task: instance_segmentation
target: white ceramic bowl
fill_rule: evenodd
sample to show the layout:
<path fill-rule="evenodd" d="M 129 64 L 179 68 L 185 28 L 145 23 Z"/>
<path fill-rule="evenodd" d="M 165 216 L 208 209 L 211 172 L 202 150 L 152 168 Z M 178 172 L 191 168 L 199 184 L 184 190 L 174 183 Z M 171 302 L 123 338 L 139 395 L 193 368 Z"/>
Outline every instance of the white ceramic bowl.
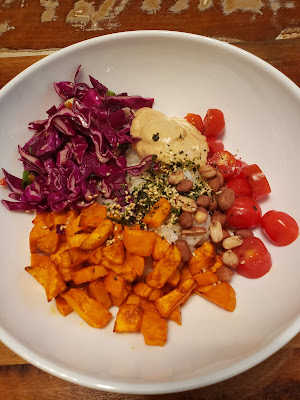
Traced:
<path fill-rule="evenodd" d="M 235 276 L 232 284 L 237 294 L 237 309 L 231 314 L 197 296 L 193 296 L 182 310 L 183 322 L 181 327 L 170 321 L 167 345 L 163 348 L 146 346 L 141 334 L 112 334 L 113 321 L 103 330 L 92 329 L 74 314 L 64 318 L 58 314 L 53 303 L 48 304 L 43 289 L 23 268 L 29 264 L 28 236 L 31 228 L 32 215 L 10 212 L 0 205 L 1 234 L 0 327 L 1 341 L 29 362 L 50 373 L 66 380 L 93 388 L 126 393 L 165 393 L 188 390 L 215 383 L 240 373 L 269 357 L 297 334 L 300 323 L 299 313 L 300 297 L 299 240 L 284 248 L 277 248 L 265 242 L 273 257 L 273 267 L 267 275 L 257 281 Z M 258 163 L 267 176 L 272 188 L 272 196 L 261 204 L 263 210 L 276 209 L 291 213 L 299 222 L 299 169 L 298 165 L 300 142 L 300 89 L 273 67 L 244 51 L 216 40 L 188 34 L 159 31 L 142 31 L 109 35 L 82 42 L 57 52 L 32 66 L 12 80 L 0 93 L 0 153 L 1 167 L 20 176 L 22 168 L 18 161 L 17 144 L 25 144 L 31 133 L 27 132 L 27 122 L 45 117 L 45 110 L 60 102 L 51 85 L 54 81 L 71 80 L 78 65 L 82 64 L 82 78 L 87 80 L 89 73 L 114 91 L 155 97 L 155 109 L 171 115 L 184 116 L 188 111 L 205 115 L 207 108 L 218 108 L 224 111 L 227 125 L 224 143 L 227 148 L 250 163 Z M 1 187 L 1 199 L 7 192 Z"/>

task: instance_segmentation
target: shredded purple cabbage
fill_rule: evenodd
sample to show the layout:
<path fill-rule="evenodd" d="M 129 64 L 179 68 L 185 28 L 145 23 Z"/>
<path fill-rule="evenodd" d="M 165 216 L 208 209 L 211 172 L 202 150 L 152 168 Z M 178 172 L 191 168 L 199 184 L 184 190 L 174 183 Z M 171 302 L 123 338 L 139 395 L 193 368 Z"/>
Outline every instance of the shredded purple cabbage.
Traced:
<path fill-rule="evenodd" d="M 156 163 L 151 156 L 146 157 L 139 165 L 128 167 L 124 154 L 129 145 L 137 140 L 130 135 L 130 128 L 135 110 L 144 107 L 152 107 L 154 99 L 137 96 L 129 96 L 125 93 L 111 96 L 105 86 L 90 76 L 91 86 L 82 82 L 77 82 L 78 74 L 80 70 L 80 65 L 75 74 L 74 82 L 63 81 L 54 84 L 54 89 L 63 101 L 58 107 L 52 106 L 47 112 L 48 118 L 44 120 L 39 120 L 29 123 L 29 129 L 36 131 L 23 147 L 18 147 L 20 159 L 23 163 L 24 171 L 28 171 L 29 180 L 25 181 L 8 173 L 3 169 L 5 180 L 10 191 L 9 197 L 15 201 L 1 200 L 9 210 L 38 211 L 50 210 L 59 211 L 69 208 L 74 209 L 80 209 L 93 203 L 99 194 L 106 198 L 112 199 L 117 198 L 122 207 L 131 201 L 126 181 L 126 174 L 138 175 L 146 168 Z"/>

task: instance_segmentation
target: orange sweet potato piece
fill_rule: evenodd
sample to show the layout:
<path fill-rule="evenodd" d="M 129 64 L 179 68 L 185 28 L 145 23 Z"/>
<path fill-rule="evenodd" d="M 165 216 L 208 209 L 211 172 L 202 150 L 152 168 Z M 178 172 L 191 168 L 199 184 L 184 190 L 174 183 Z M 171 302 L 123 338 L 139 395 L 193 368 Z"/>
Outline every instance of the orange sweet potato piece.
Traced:
<path fill-rule="evenodd" d="M 47 235 L 51 232 L 50 231 L 45 224 L 44 220 L 42 219 L 41 218 L 32 229 L 30 233 L 29 241 L 30 245 L 30 249 L 31 253 L 35 253 L 37 252 L 36 245 L 37 240 L 42 238 L 42 237 Z"/>
<path fill-rule="evenodd" d="M 89 263 L 97 265 L 98 264 L 99 264 L 103 257 L 102 251 L 102 247 L 99 247 L 94 250 L 90 252 L 89 251 L 88 257 Z"/>
<path fill-rule="evenodd" d="M 173 244 L 169 248 L 164 257 L 158 261 L 154 263 L 154 269 L 148 275 L 146 280 L 147 284 L 153 288 L 159 289 L 163 287 L 168 280 L 175 272 L 181 261 L 181 254 L 178 248 Z"/>
<path fill-rule="evenodd" d="M 125 226 L 123 236 L 124 243 L 126 250 L 137 255 L 144 257 L 150 257 L 152 252 L 156 236 L 155 232 L 140 230 L 142 229 L 136 229 L 136 227 L 131 227 Z"/>
<path fill-rule="evenodd" d="M 200 286 L 209 285 L 214 283 L 218 283 L 219 279 L 218 280 L 217 274 L 209 269 L 205 272 L 201 272 L 193 276 L 193 279 L 197 282 L 197 286 Z"/>
<path fill-rule="evenodd" d="M 164 238 L 159 235 L 156 235 L 156 239 L 155 240 L 153 249 L 152 254 L 152 259 L 156 261 L 162 258 L 166 253 L 170 246 L 170 243 Z"/>
<path fill-rule="evenodd" d="M 78 270 L 71 273 L 72 280 L 73 280 L 75 284 L 79 284 L 87 282 L 93 281 L 100 278 L 105 276 L 109 273 L 108 269 L 104 267 L 101 265 L 93 265 Z"/>
<path fill-rule="evenodd" d="M 172 287 L 178 286 L 177 285 L 180 279 L 181 275 L 181 274 L 178 268 L 177 268 L 172 276 L 168 279 L 167 284 Z"/>
<path fill-rule="evenodd" d="M 167 318 L 173 310 L 181 304 L 186 301 L 186 300 L 194 289 L 196 285 L 195 281 L 193 279 L 189 279 L 184 282 L 181 285 L 162 297 L 156 300 L 155 303 L 158 311 L 163 318 Z"/>
<path fill-rule="evenodd" d="M 178 325 L 182 325 L 181 312 L 180 306 L 178 306 L 169 314 L 168 319 L 173 321 L 177 323 Z"/>
<path fill-rule="evenodd" d="M 141 331 L 144 337 L 145 344 L 149 345 L 158 346 L 164 346 L 166 342 L 167 338 L 167 320 L 162 318 L 160 314 L 157 310 L 153 309 L 150 307 L 143 307 L 144 313 L 143 311 L 143 316 L 141 328 Z"/>
<path fill-rule="evenodd" d="M 66 236 L 67 242 L 67 244 L 69 248 L 73 248 L 76 247 L 76 248 L 80 247 L 84 240 L 86 240 L 89 235 L 88 233 L 79 233 L 77 234 L 72 235 L 68 235 Z"/>
<path fill-rule="evenodd" d="M 135 271 L 138 276 L 142 276 L 142 275 L 144 271 L 145 264 L 145 260 L 144 257 L 139 256 L 128 251 L 126 251 L 125 259 L 125 263 L 126 267 L 129 266 L 129 268 Z"/>
<path fill-rule="evenodd" d="M 203 245 L 194 251 L 194 256 L 190 258 L 189 265 L 189 269 L 191 274 L 194 275 L 200 272 L 203 268 L 207 269 L 211 267 L 215 262 L 216 258 L 216 252 L 215 248 L 213 244 L 209 242 L 205 242 Z"/>
<path fill-rule="evenodd" d="M 36 254 L 34 253 L 35 254 L 31 254 L 31 266 L 44 267 L 48 267 L 51 262 L 50 257 L 48 256 Z"/>
<path fill-rule="evenodd" d="M 29 273 L 44 287 L 48 301 L 50 301 L 57 296 L 66 290 L 66 285 L 62 277 L 56 267 L 54 263 L 50 263 L 47 267 L 26 267 L 25 270 Z"/>
<path fill-rule="evenodd" d="M 162 225 L 162 224 L 169 214 L 171 209 L 171 205 L 169 201 L 165 198 L 161 198 L 151 209 L 147 215 L 143 218 L 143 222 L 147 225 L 152 228 L 157 228 Z"/>
<path fill-rule="evenodd" d="M 230 311 L 234 311 L 236 304 L 236 298 L 235 291 L 229 283 L 225 282 L 221 282 L 220 284 L 215 284 L 207 286 L 201 287 L 197 287 L 197 291 L 194 292 L 201 296 L 226 310 Z"/>
<path fill-rule="evenodd" d="M 141 299 L 138 295 L 134 293 L 130 293 L 127 298 L 126 300 L 126 304 L 137 304 L 137 305 L 141 303 Z"/>
<path fill-rule="evenodd" d="M 104 278 L 104 286 L 106 290 L 114 296 L 116 297 L 120 297 L 126 285 L 126 283 L 124 279 L 112 271 L 110 271 L 108 275 Z"/>
<path fill-rule="evenodd" d="M 222 259 L 222 255 L 218 254 L 216 257 L 215 263 L 210 267 L 210 270 L 214 272 L 216 272 L 216 270 L 220 267 L 224 265 Z"/>
<path fill-rule="evenodd" d="M 146 284 L 142 282 L 137 282 L 133 287 L 133 292 L 139 296 L 144 298 L 148 298 L 150 295 L 152 291 L 152 288 L 151 288 Z"/>
<path fill-rule="evenodd" d="M 127 283 L 120 296 L 115 296 L 111 294 L 111 297 L 113 305 L 119 307 L 123 304 L 126 299 L 131 291 L 131 284 Z"/>
<path fill-rule="evenodd" d="M 112 261 L 117 264 L 123 264 L 125 257 L 125 252 L 124 245 L 123 241 L 119 240 L 114 240 L 116 241 L 112 244 L 108 246 L 103 247 L 102 252 L 104 256 L 105 257 L 109 260 Z"/>
<path fill-rule="evenodd" d="M 60 296 L 62 295 L 59 295 L 55 298 L 56 304 L 57 309 L 62 316 L 66 316 L 70 314 L 73 310 L 63 297 Z"/>
<path fill-rule="evenodd" d="M 162 297 L 164 294 L 162 290 L 160 289 L 152 289 L 152 291 L 149 296 L 149 300 L 152 301 L 154 301 L 160 297 Z"/>
<path fill-rule="evenodd" d="M 71 288 L 62 294 L 62 296 L 72 308 L 75 312 L 79 314 L 81 318 L 85 320 L 91 327 L 102 328 L 107 325 L 112 316 L 112 315 L 103 304 L 89 297 L 86 291 L 76 288 Z"/>
<path fill-rule="evenodd" d="M 181 270 L 181 274 L 180 279 L 178 283 L 178 285 L 181 285 L 185 280 L 193 278 L 192 277 L 192 276 L 187 265 L 185 265 Z"/>
<path fill-rule="evenodd" d="M 100 280 L 95 280 L 97 281 L 90 282 L 88 286 L 88 292 L 89 296 L 101 303 L 108 309 L 112 306 L 112 302 L 109 294 L 105 288 L 103 282 Z"/>
<path fill-rule="evenodd" d="M 42 221 L 44 224 L 42 225 L 46 225 L 45 222 L 45 217 L 46 213 L 45 212 L 42 212 L 38 213 L 32 222 L 35 226 L 36 225 L 40 222 Z"/>
<path fill-rule="evenodd" d="M 55 232 L 57 231 L 53 230 L 44 235 L 36 240 L 35 245 L 36 251 L 39 252 L 49 255 L 54 254 L 57 248 L 59 240 L 59 235 Z"/>
<path fill-rule="evenodd" d="M 140 305 L 134 304 L 122 304 L 120 307 L 116 317 L 114 328 L 114 332 L 139 332 L 141 329 L 143 313 L 143 309 Z"/>
<path fill-rule="evenodd" d="M 70 221 L 67 225 L 65 231 L 65 233 L 67 236 L 76 234 L 77 233 L 83 229 L 80 227 L 79 226 L 81 216 L 79 214 L 78 216 Z"/>
<path fill-rule="evenodd" d="M 84 240 L 80 247 L 83 250 L 93 250 L 98 247 L 106 241 L 113 232 L 113 230 L 114 226 L 112 221 L 108 219 L 104 219 L 100 224 L 89 236 L 86 240 Z"/>
<path fill-rule="evenodd" d="M 135 270 L 131 268 L 132 267 L 125 262 L 122 265 L 114 263 L 114 262 L 109 260 L 104 257 L 101 261 L 101 265 L 102 265 L 111 270 L 118 275 L 122 276 L 127 282 L 132 282 L 136 278 L 136 274 Z"/>
<path fill-rule="evenodd" d="M 81 210 L 81 216 L 79 226 L 82 227 L 97 228 L 100 224 L 106 217 L 107 212 L 107 208 L 104 206 L 97 203 L 95 203 Z"/>
<path fill-rule="evenodd" d="M 58 266 L 58 269 L 62 277 L 65 282 L 68 282 L 72 280 L 72 275 L 74 272 L 79 270 L 82 269 L 82 265 L 78 265 L 74 267 L 68 267 Z"/>

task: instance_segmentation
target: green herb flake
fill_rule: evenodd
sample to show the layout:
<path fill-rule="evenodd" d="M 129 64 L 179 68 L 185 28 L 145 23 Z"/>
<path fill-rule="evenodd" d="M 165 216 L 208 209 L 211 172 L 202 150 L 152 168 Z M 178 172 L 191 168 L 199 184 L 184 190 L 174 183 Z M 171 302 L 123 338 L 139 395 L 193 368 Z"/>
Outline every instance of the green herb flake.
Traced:
<path fill-rule="evenodd" d="M 155 133 L 157 134 L 153 134 L 152 139 L 152 140 L 156 142 L 157 141 L 159 140 L 159 132 Z"/>

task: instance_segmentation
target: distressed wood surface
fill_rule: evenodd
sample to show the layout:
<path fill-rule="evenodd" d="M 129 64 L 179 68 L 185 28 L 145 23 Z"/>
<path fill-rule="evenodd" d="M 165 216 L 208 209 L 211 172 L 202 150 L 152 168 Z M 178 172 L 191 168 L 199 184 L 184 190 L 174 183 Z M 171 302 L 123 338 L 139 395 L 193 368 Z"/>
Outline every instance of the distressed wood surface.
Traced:
<path fill-rule="evenodd" d="M 145 29 L 162 29 L 189 32 L 224 40 L 252 53 L 263 59 L 278 69 L 300 86 L 300 0 L 104 0 L 0 0 L 0 88 L 21 71 L 53 51 L 83 40 L 101 35 L 122 31 Z M 124 395 L 101 392 L 75 385 L 52 376 L 29 364 L 0 343 L 0 399 L 12 400 L 59 399 L 84 399 L 135 400 L 139 399 L 188 400 L 246 399 L 251 400 L 295 400 L 300 398 L 300 334 L 275 354 L 257 366 L 233 378 L 205 388 L 178 394 L 154 396 Z"/>

